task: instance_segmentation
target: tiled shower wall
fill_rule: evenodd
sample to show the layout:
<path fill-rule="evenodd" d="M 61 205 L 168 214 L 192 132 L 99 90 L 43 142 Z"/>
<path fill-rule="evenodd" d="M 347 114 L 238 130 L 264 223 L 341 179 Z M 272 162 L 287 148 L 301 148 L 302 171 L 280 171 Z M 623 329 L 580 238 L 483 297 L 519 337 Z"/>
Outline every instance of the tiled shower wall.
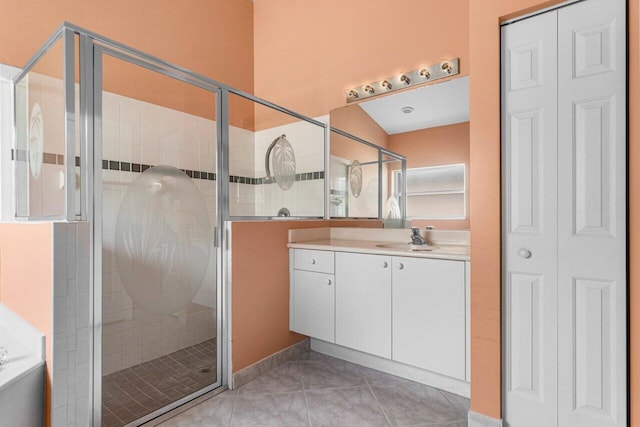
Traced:
<path fill-rule="evenodd" d="M 281 208 L 288 208 L 292 216 L 301 216 L 320 217 L 324 215 L 324 129 L 300 120 L 292 123 L 254 132 L 231 127 L 230 132 L 230 175 L 251 178 L 250 182 L 233 182 L 233 177 L 230 184 L 230 212 L 232 216 L 276 216 Z M 292 146 L 296 160 L 296 182 L 287 190 L 282 190 L 274 183 L 266 184 L 261 180 L 266 177 L 265 156 L 268 148 L 274 139 L 284 134 Z M 315 119 L 328 124 L 329 116 L 323 116 Z"/>
<path fill-rule="evenodd" d="M 308 179 L 298 180 L 286 191 L 279 188 L 276 184 L 262 185 L 255 186 L 255 196 L 256 216 L 275 216 L 280 208 L 287 207 L 294 216 L 310 216 L 320 217 L 324 215 L 324 129 L 302 121 L 292 123 L 255 132 L 255 164 L 254 168 L 257 178 L 266 176 L 265 163 L 265 155 L 269 146 L 274 139 L 284 134 L 292 146 L 296 159 L 296 174 L 318 173 Z M 327 115 L 315 120 L 327 123 L 329 118 Z"/>
<path fill-rule="evenodd" d="M 53 343 L 53 367 L 48 368 L 52 370 L 52 387 L 51 402 L 53 427 L 72 425 L 90 425 L 91 403 L 90 397 L 91 373 L 91 334 L 90 307 L 91 307 L 89 250 L 90 240 L 90 224 L 86 222 L 74 222 L 68 223 L 58 222 L 53 224 Z"/>

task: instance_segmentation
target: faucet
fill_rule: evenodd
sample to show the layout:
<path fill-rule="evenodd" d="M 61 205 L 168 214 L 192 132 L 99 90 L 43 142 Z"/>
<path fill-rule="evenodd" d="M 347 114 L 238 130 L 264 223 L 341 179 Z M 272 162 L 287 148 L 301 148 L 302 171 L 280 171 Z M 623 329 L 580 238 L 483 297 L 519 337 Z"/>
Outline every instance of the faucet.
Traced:
<path fill-rule="evenodd" d="M 411 235 L 411 240 L 410 244 L 415 245 L 425 245 L 426 243 L 425 239 L 420 235 L 420 229 L 417 227 L 411 227 L 412 234 Z"/>

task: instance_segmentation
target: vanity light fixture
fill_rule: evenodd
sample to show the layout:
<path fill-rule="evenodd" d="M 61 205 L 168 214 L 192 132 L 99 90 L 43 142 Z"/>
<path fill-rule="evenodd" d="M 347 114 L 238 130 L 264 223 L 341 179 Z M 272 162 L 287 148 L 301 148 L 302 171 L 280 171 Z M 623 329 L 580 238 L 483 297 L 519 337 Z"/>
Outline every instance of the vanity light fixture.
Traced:
<path fill-rule="evenodd" d="M 349 103 L 391 92 L 397 90 L 406 88 L 459 74 L 459 58 L 448 59 L 410 72 L 399 73 L 398 75 L 350 89 L 346 93 L 346 101 Z"/>

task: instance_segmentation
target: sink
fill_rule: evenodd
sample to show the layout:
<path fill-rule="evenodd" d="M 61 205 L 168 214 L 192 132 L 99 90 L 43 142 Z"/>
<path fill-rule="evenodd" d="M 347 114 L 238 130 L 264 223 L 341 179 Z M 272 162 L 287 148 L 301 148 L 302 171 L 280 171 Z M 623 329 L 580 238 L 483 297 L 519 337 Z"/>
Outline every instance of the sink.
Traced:
<path fill-rule="evenodd" d="M 385 244 L 380 244 L 376 245 L 376 247 L 392 249 L 404 250 L 409 251 L 431 251 L 438 248 L 437 247 L 426 245 L 415 245 L 408 243 L 387 243 Z"/>

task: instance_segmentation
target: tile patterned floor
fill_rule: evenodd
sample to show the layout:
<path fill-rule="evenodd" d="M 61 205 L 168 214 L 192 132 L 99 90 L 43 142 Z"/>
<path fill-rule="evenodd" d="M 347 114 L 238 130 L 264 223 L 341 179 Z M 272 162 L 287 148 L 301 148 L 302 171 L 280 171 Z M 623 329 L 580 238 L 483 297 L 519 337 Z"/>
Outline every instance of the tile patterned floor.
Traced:
<path fill-rule="evenodd" d="M 466 415 L 469 408 L 469 400 L 450 393 L 316 353 L 311 351 L 300 360 L 290 362 L 233 391 L 228 391 L 203 402 L 159 425 L 165 427 L 254 426 L 343 426 L 347 427 L 398 426 L 467 427 Z"/>
<path fill-rule="evenodd" d="M 177 351 L 161 357 L 111 374 L 103 377 L 103 390 L 102 427 L 114 427 L 124 425 L 194 392 L 212 384 L 216 381 L 216 340 L 212 339 Z"/>

